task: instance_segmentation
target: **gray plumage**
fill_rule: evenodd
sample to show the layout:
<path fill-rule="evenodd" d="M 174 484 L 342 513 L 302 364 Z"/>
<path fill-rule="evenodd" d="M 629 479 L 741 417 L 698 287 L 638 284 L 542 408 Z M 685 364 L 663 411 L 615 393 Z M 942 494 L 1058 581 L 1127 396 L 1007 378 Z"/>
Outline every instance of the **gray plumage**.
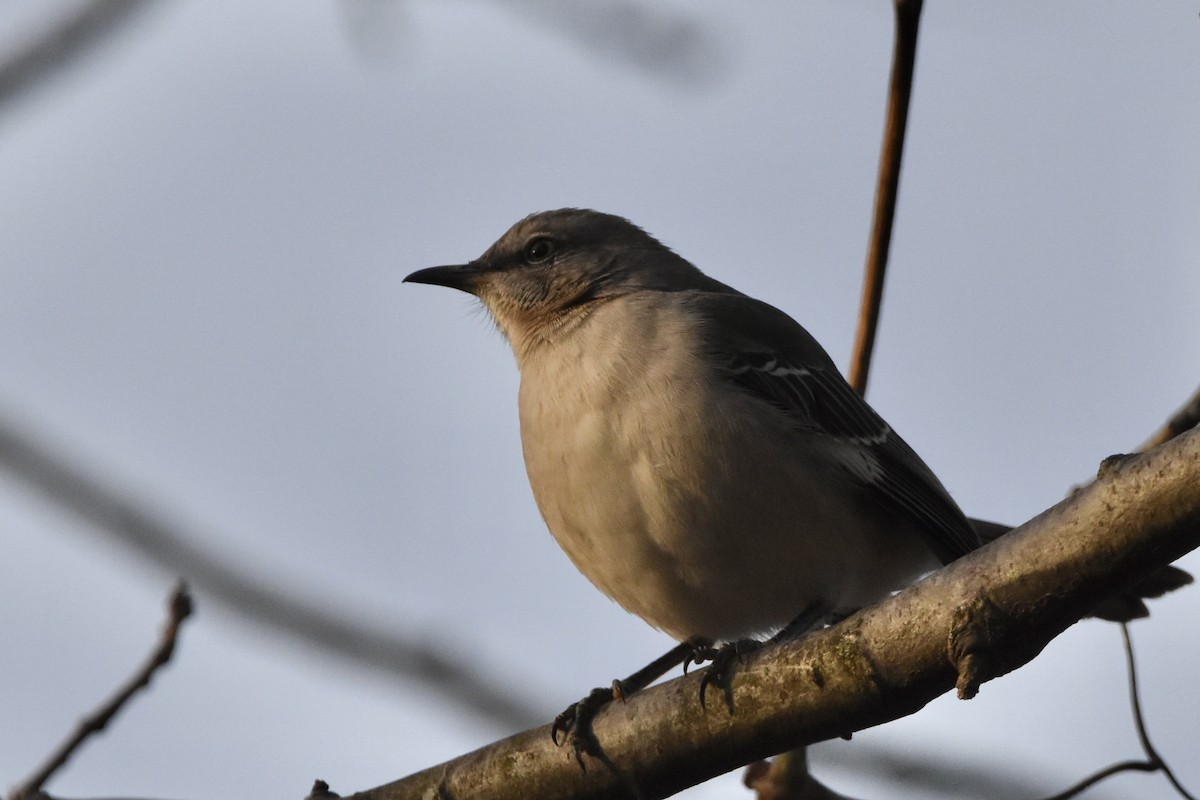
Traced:
<path fill-rule="evenodd" d="M 711 278 L 624 218 L 586 210 L 566 209 L 531 215 L 515 225 L 479 258 L 467 264 L 419 270 L 405 280 L 455 287 L 479 296 L 511 344 L 521 370 L 521 434 L 527 472 L 542 516 L 565 552 L 594 584 L 627 609 L 680 640 L 720 641 L 773 632 L 813 606 L 840 613 L 866 605 L 980 545 L 978 536 L 933 473 L 883 419 L 852 390 L 818 343 L 788 315 Z"/>

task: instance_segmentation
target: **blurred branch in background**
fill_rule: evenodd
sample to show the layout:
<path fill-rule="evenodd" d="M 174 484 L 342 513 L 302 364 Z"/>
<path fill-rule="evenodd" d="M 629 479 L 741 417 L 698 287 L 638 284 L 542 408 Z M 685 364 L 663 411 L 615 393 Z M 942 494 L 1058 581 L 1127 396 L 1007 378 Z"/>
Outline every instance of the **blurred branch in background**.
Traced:
<path fill-rule="evenodd" d="M 372 66 L 400 63 L 409 50 L 413 49 L 409 37 L 412 27 L 412 20 L 407 12 L 410 3 L 403 0 L 338 0 L 334 6 L 340 17 L 342 31 L 356 53 Z"/>
<path fill-rule="evenodd" d="M 659 4 L 623 0 L 492 0 L 491 5 L 523 18 L 610 64 L 633 69 L 647 76 L 667 80 L 678 88 L 705 88 L 719 79 L 726 62 L 722 40 L 684 8 L 671 9 Z M 413 4 L 392 0 L 339 0 L 337 4 L 345 34 L 359 54 L 372 64 L 395 62 L 410 45 L 407 35 L 414 21 L 408 9 Z"/>
<path fill-rule="evenodd" d="M 926 798 L 962 798 L 966 787 L 970 787 L 970 797 L 978 799 L 1009 800 L 1013 798 L 1037 798 L 1042 790 L 1027 769 L 1004 769 L 993 763 L 981 764 L 978 759 L 955 758 L 950 753 L 933 753 L 914 750 L 909 752 L 855 741 L 856 747 L 839 748 L 836 755 L 830 755 L 828 750 L 824 751 L 821 761 L 843 774 L 868 775 L 880 783 L 903 788 L 915 796 Z"/>
<path fill-rule="evenodd" d="M 679 86 L 703 87 L 717 80 L 726 62 L 720 40 L 692 15 L 681 9 L 670 10 L 630 0 L 496 0 L 499 5 L 583 46 L 588 51 L 607 60 L 628 65 L 645 74 L 666 79 Z M 0 53 L 0 107 L 44 83 L 50 77 L 110 40 L 142 11 L 156 5 L 148 0 L 92 0 L 66 5 L 56 14 L 45 13 L 51 20 L 33 29 L 7 53 Z M 338 4 L 348 35 L 366 55 L 377 58 L 406 45 L 401 34 L 405 26 L 404 10 L 399 0 L 346 0 Z"/>
<path fill-rule="evenodd" d="M 200 531 L 187 529 L 155 511 L 145 502 L 84 469 L 30 433 L 26 427 L 0 415 L 0 467 L 86 521 L 92 529 L 120 543 L 167 572 L 181 576 L 193 586 L 250 621 L 282 631 L 301 642 L 360 665 L 431 686 L 442 695 L 510 730 L 528 727 L 545 716 L 532 707 L 501 692 L 523 682 L 475 671 L 466 666 L 468 660 L 450 654 L 456 648 L 402 637 L 394 631 L 366 624 L 332 609 L 329 596 L 311 600 L 270 586 L 265 576 L 248 573 L 197 544 L 206 540 Z M 320 591 L 312 584 L 303 588 L 311 593 Z"/>
<path fill-rule="evenodd" d="M 91 53 L 95 47 L 113 38 L 113 34 L 137 17 L 137 12 L 155 5 L 148 0 L 90 0 L 62 11 L 55 20 L 30 33 L 7 53 L 0 53 L 0 109 L 25 93 L 36 88 L 63 68 L 74 63 L 82 56 Z"/>
<path fill-rule="evenodd" d="M 724 50 L 719 39 L 701 23 L 681 9 L 668 9 L 659 5 L 629 0 L 499 0 L 500 4 L 546 28 L 565 35 L 589 51 L 609 60 L 623 62 L 647 74 L 668 79 L 680 86 L 701 87 L 709 85 L 719 77 L 725 65 Z"/>

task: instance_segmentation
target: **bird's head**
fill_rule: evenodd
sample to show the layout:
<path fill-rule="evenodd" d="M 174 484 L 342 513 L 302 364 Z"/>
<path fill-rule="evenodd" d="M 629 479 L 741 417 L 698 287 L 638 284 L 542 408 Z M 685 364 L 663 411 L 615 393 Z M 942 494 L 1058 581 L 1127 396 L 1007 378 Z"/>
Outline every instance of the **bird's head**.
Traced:
<path fill-rule="evenodd" d="M 634 224 L 621 217 L 583 209 L 563 209 L 533 214 L 518 222 L 478 258 L 465 264 L 426 268 L 410 274 L 404 281 L 445 286 L 472 293 L 482 301 L 518 352 L 532 339 L 546 340 L 582 319 L 594 304 L 639 290 L 698 288 L 700 282 L 708 281 L 698 270 Z"/>

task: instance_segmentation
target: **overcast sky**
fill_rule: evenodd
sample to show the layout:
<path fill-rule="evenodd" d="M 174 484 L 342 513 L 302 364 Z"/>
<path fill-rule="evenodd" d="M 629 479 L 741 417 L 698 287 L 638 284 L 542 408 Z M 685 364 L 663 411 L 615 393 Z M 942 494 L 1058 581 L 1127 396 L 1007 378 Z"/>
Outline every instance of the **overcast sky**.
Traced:
<path fill-rule="evenodd" d="M 892 39 L 889 4 L 874 2 L 367 2 L 176 0 L 143 12 L 72 67 L 0 109 L 0 414 L 199 535 L 199 542 L 261 579 L 405 636 L 436 640 L 545 720 L 590 689 L 641 666 L 672 643 L 603 597 L 570 564 L 541 524 L 524 475 L 517 430 L 515 365 L 505 343 L 467 295 L 400 283 L 413 268 L 472 259 L 525 213 L 574 204 L 629 216 L 713 276 L 789 311 L 845 366 L 857 310 Z M 1018 523 L 1092 477 L 1102 457 L 1137 447 L 1195 390 L 1200 374 L 1200 23 L 1194 3 L 953 3 L 927 2 L 890 274 L 868 398 L 935 470 L 968 514 Z M 350 665 L 248 622 L 201 589 L 177 659 L 146 695 L 47 788 L 62 796 L 300 798 L 318 776 L 344 794 L 408 774 L 510 733 L 428 687 Z M 173 576 L 0 473 L 0 785 L 15 785 L 149 650 Z M 914 717 L 816 749 L 817 773 L 843 792 L 871 797 L 904 795 L 838 763 L 880 750 L 1007 773 L 1046 796 L 1104 765 L 1140 754 L 1128 714 L 1119 629 L 1089 620 L 1057 639 L 1029 668 L 990 684 L 969 704 L 945 696 Z M 1193 791 L 1200 790 L 1200 693 L 1194 680 L 1200 593 L 1194 589 L 1154 604 L 1154 619 L 1134 625 L 1154 741 Z M 0 8 L 1 49 L 71 4 L 27 1 Z M 1093 797 L 1174 797 L 1161 777 L 1123 776 Z M 733 775 L 687 793 L 691 799 L 747 796 Z"/>

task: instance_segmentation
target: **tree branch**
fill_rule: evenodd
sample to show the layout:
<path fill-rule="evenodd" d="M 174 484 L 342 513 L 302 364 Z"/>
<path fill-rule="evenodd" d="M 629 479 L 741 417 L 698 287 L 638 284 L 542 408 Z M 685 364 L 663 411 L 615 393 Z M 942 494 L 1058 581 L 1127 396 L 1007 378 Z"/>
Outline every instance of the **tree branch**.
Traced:
<path fill-rule="evenodd" d="M 186 585 L 181 582 L 174 589 L 168 601 L 168 615 L 157 645 L 141 668 L 105 703 L 80 721 L 76 729 L 32 776 L 10 793 L 10 800 L 24 800 L 41 795 L 42 787 L 70 758 L 88 738 L 102 731 L 137 692 L 148 687 L 154 675 L 169 662 L 174 652 L 181 626 L 194 610 Z"/>
<path fill-rule="evenodd" d="M 913 81 L 922 0 L 895 0 L 895 39 L 884 134 L 868 255 L 866 265 L 859 321 L 849 373 L 849 382 L 862 396 L 865 392 L 882 300 L 883 288 L 897 201 L 903 148 Z"/>
<path fill-rule="evenodd" d="M 980 684 L 1024 665 L 1100 600 L 1200 546 L 1200 432 L 1194 430 L 1145 455 L 1107 458 L 1096 482 L 997 541 L 947 567 L 918 584 L 826 630 L 749 655 L 733 677 L 734 715 L 719 703 L 702 709 L 698 701 L 700 672 L 654 687 L 600 712 L 594 729 L 614 769 L 592 762 L 585 772 L 550 741 L 549 726 L 533 729 L 393 783 L 354 795 L 357 800 L 398 800 L 421 797 L 558 798 L 663 797 L 747 763 L 792 748 L 840 736 L 910 714 L 957 683 L 960 696 L 973 696 Z"/>

